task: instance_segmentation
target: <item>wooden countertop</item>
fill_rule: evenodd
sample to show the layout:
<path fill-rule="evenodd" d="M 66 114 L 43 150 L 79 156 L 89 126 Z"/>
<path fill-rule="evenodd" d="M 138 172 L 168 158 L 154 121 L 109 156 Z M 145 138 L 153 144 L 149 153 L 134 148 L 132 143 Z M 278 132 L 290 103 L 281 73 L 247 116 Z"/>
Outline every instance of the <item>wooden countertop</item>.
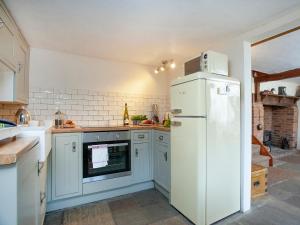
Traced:
<path fill-rule="evenodd" d="M 0 165 L 6 165 L 16 163 L 18 159 L 23 154 L 30 150 L 34 145 L 36 145 L 38 141 L 38 137 L 18 137 L 14 140 L 12 139 L 8 139 L 0 142 Z"/>
<path fill-rule="evenodd" d="M 84 132 L 88 132 L 107 131 L 113 131 L 132 130 L 147 130 L 152 129 L 156 130 L 169 132 L 171 128 L 167 128 L 162 126 L 152 125 L 154 126 L 123 126 L 105 127 L 80 127 L 80 126 L 73 128 L 52 128 L 52 132 L 53 134 L 58 133 L 67 133 Z"/>

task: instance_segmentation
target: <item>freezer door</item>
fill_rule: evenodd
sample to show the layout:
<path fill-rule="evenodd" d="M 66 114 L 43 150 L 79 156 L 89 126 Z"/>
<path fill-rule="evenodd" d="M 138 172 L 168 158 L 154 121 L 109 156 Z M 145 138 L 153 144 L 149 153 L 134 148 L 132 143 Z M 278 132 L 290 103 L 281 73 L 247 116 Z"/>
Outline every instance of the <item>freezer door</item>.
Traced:
<path fill-rule="evenodd" d="M 207 224 L 211 224 L 240 210 L 240 90 L 239 85 L 226 82 L 207 81 L 207 151 Z"/>
<path fill-rule="evenodd" d="M 175 85 L 171 87 L 171 111 L 174 116 L 206 116 L 206 105 L 205 86 L 206 80 L 202 79 L 198 79 L 187 82 Z"/>
<path fill-rule="evenodd" d="M 205 191 L 206 157 L 206 118 L 173 118 L 171 128 L 171 203 L 174 207 L 194 223 L 198 225 L 205 225 Z"/>

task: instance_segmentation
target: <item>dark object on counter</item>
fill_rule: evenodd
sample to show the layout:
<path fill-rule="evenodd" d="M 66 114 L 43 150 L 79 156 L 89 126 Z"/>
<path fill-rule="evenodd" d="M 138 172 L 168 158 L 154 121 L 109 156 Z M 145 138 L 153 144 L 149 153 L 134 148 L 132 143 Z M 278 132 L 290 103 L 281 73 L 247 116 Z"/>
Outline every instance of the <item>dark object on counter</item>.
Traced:
<path fill-rule="evenodd" d="M 55 113 L 55 128 L 63 128 L 64 124 L 64 115 L 60 110 L 56 110 L 58 111 Z"/>
<path fill-rule="evenodd" d="M 16 123 L 13 122 L 8 120 L 0 119 L 0 128 L 14 127 L 17 126 Z"/>
<path fill-rule="evenodd" d="M 286 87 L 282 86 L 281 86 L 279 87 L 278 88 L 278 95 L 287 95 L 286 92 Z"/>
<path fill-rule="evenodd" d="M 125 103 L 125 108 L 123 116 L 123 125 L 125 126 L 129 125 L 129 116 L 127 103 Z"/>
<path fill-rule="evenodd" d="M 289 142 L 287 138 L 285 137 L 282 138 L 281 147 L 283 149 L 289 149 Z"/>

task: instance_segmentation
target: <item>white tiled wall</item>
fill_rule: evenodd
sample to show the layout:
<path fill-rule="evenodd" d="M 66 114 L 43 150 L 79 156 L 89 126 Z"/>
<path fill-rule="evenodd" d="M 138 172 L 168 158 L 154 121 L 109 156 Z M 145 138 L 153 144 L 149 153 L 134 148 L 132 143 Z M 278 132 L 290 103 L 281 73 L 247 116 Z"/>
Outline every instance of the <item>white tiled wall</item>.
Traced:
<path fill-rule="evenodd" d="M 123 124 L 123 115 L 125 102 L 128 104 L 129 115 L 140 114 L 147 115 L 149 119 L 151 118 L 152 104 L 158 104 L 159 107 L 160 119 L 162 119 L 165 112 L 170 110 L 169 97 L 166 95 L 147 95 L 122 93 L 100 92 L 91 90 L 75 89 L 67 89 L 63 90 L 54 88 L 52 89 L 30 88 L 30 96 L 28 108 L 32 116 L 32 120 L 39 120 L 54 119 L 54 114 L 58 108 L 64 113 L 66 114 L 66 118 L 74 120 L 78 125 L 85 126 L 115 126 Z"/>

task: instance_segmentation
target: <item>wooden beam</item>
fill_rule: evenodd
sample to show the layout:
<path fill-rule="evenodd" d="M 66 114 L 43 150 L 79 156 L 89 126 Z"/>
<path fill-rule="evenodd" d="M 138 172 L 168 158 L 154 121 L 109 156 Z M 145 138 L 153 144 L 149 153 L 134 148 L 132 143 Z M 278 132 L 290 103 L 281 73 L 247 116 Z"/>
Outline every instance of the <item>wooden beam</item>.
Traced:
<path fill-rule="evenodd" d="M 263 43 L 279 37 L 290 33 L 293 32 L 294 32 L 298 30 L 300 30 L 300 26 L 298 26 L 296 27 L 291 29 L 280 33 L 270 37 L 264 39 L 259 41 L 252 44 L 251 45 L 252 47 Z"/>
<path fill-rule="evenodd" d="M 257 82 L 255 79 L 257 75 L 257 72 L 256 71 L 252 71 L 252 75 L 254 78 L 254 98 L 255 102 L 259 102 L 261 101 L 260 88 L 260 82 Z"/>
<path fill-rule="evenodd" d="M 300 77 L 300 68 L 296 68 L 298 69 L 295 69 L 283 72 L 273 74 L 269 74 L 257 71 L 252 71 L 253 73 L 254 82 L 259 82 L 259 83 L 263 82 L 274 81 L 286 79 L 298 77 Z"/>

